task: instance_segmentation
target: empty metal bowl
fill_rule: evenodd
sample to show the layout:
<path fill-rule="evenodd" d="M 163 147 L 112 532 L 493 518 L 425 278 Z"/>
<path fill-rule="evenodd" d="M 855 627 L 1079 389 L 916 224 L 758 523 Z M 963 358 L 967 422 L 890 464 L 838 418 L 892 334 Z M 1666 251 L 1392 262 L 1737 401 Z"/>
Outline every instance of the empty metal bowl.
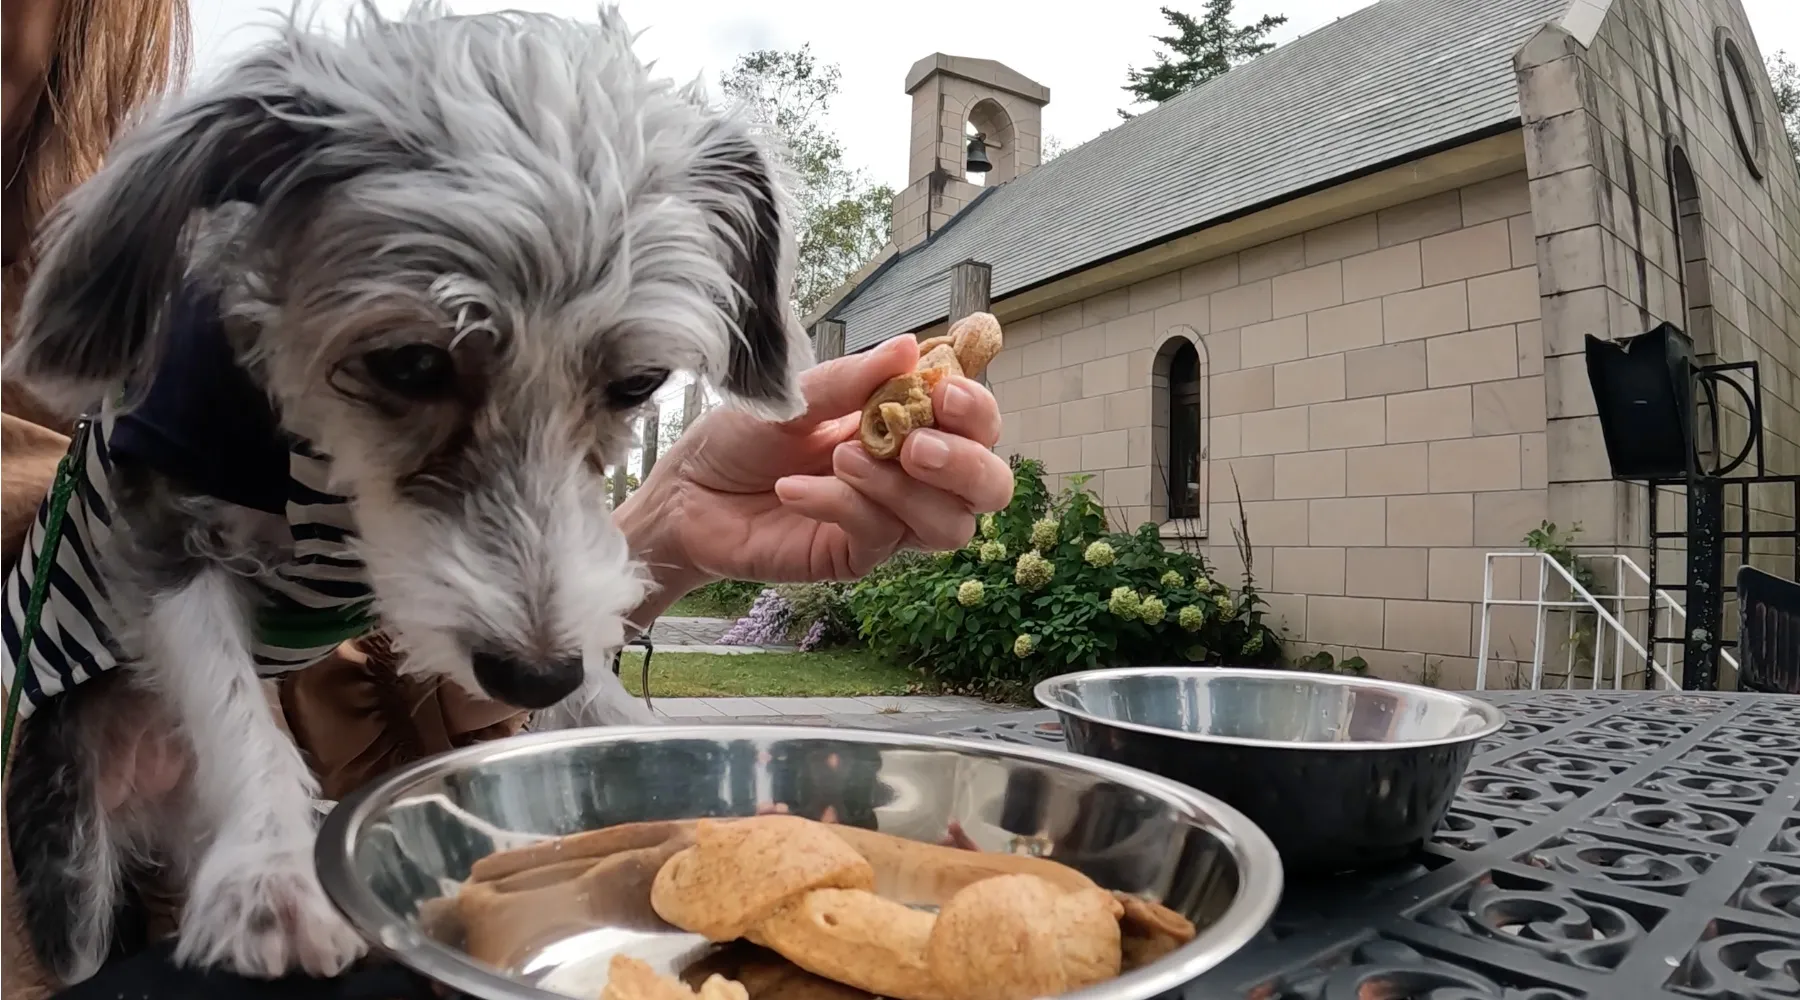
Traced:
<path fill-rule="evenodd" d="M 592 729 L 527 735 L 452 752 L 382 779 L 342 802 L 325 820 L 315 853 L 323 884 L 334 902 L 375 947 L 440 984 L 481 1000 L 540 1000 L 599 996 L 611 956 L 627 952 L 671 974 L 711 954 L 715 946 L 654 920 L 563 928 L 525 941 L 503 967 L 484 965 L 458 949 L 431 914 L 443 910 L 477 860 L 497 850 L 636 821 L 755 815 L 779 803 L 795 814 L 849 823 L 935 844 L 954 824 L 981 851 L 1038 853 L 1078 868 L 1104 887 L 1149 895 L 1189 917 L 1200 931 L 1195 940 L 1150 965 L 1071 996 L 1091 1000 L 1141 1000 L 1168 992 L 1212 968 L 1248 942 L 1269 920 L 1282 890 L 1281 864 L 1269 840 L 1239 812 L 1176 782 L 1102 761 L 1031 748 L 890 733 L 791 727 L 707 726 Z"/>
<path fill-rule="evenodd" d="M 1097 670 L 1052 678 L 1035 687 L 1037 700 L 1059 713 L 1071 750 L 1157 773 L 1212 794 L 1246 814 L 1271 837 L 1289 874 L 1318 874 L 1372 867 L 1399 861 L 1416 851 L 1432 834 L 1450 806 L 1477 742 L 1505 725 L 1501 711 L 1490 704 L 1452 692 L 1355 676 L 1258 669 L 1145 667 Z"/>

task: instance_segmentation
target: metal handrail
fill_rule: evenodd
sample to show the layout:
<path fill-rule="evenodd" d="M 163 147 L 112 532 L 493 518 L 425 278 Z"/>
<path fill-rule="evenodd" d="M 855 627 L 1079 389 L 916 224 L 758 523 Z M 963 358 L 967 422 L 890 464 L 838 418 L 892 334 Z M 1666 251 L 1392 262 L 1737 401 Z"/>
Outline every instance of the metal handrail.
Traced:
<path fill-rule="evenodd" d="M 1629 557 L 1621 553 L 1607 553 L 1588 556 L 1582 558 L 1614 560 L 1620 569 L 1629 568 L 1635 576 L 1649 588 L 1651 599 L 1660 599 L 1665 607 L 1685 622 L 1687 618 L 1685 608 L 1665 589 L 1653 587 L 1649 574 Z M 1728 651 L 1721 649 L 1719 656 L 1734 669 L 1738 668 L 1738 660 Z M 1615 585 L 1615 590 L 1622 593 L 1623 584 L 1622 579 Z"/>
<path fill-rule="evenodd" d="M 1605 625 L 1613 628 L 1616 638 L 1613 684 L 1614 689 L 1622 688 L 1624 651 L 1627 645 L 1672 689 L 1680 687 L 1678 682 L 1596 597 L 1583 586 L 1566 567 L 1546 553 L 1533 550 L 1520 552 L 1491 552 L 1485 554 L 1481 629 L 1477 665 L 1476 688 L 1485 691 L 1492 623 L 1492 609 L 1497 606 L 1528 606 L 1537 608 L 1531 690 L 1538 690 L 1542 684 L 1546 613 L 1551 607 L 1590 611 Z M 1537 597 L 1531 600 L 1494 597 L 1494 563 L 1495 559 L 1516 559 L 1536 561 L 1540 567 Z M 1546 597 L 1552 570 L 1568 586 L 1572 600 L 1555 602 Z M 1603 647 L 1596 643 L 1592 686 L 1597 689 L 1604 674 Z M 1618 594 L 1608 596 L 1622 616 L 1628 600 L 1644 600 L 1655 606 L 1655 597 L 1631 598 L 1624 594 L 1622 584 Z M 1570 659 L 1571 665 L 1564 686 L 1573 683 L 1573 652 L 1571 648 Z M 1575 627 L 1571 618 L 1571 639 Z"/>

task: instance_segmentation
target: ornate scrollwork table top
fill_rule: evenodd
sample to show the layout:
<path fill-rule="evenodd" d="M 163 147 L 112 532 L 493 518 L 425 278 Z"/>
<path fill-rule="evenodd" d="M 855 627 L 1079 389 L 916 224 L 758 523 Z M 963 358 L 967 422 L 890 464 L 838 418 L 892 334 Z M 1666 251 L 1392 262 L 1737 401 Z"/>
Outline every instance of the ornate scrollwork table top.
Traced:
<path fill-rule="evenodd" d="M 1257 941 L 1185 990 L 1182 1000 L 1365 1000 L 1374 996 L 1426 1000 L 1800 1000 L 1800 698 L 1712 692 L 1481 692 L 1509 716 L 1505 730 L 1478 746 L 1455 802 L 1430 843 L 1406 866 L 1288 886 L 1281 909 Z M 1028 712 L 933 726 L 942 734 L 1062 747 L 1061 731 L 1052 712 Z"/>

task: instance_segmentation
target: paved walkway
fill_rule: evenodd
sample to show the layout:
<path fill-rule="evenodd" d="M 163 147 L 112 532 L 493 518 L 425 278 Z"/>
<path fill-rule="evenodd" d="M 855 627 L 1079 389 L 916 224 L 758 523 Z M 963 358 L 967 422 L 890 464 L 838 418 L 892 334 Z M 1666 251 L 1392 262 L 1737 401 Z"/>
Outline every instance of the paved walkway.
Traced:
<path fill-rule="evenodd" d="M 1015 706 L 998 705 L 963 696 L 873 696 L 869 697 L 776 698 L 665 698 L 652 700 L 656 713 L 674 723 L 742 723 L 819 726 L 896 730 L 981 715 L 1002 714 L 1020 710 Z"/>
<path fill-rule="evenodd" d="M 726 655 L 762 652 L 792 652 L 796 647 L 784 644 L 763 646 L 723 645 L 718 642 L 733 624 L 734 620 L 700 617 L 665 617 L 656 619 L 652 626 L 651 639 L 659 652 L 702 653 Z"/>

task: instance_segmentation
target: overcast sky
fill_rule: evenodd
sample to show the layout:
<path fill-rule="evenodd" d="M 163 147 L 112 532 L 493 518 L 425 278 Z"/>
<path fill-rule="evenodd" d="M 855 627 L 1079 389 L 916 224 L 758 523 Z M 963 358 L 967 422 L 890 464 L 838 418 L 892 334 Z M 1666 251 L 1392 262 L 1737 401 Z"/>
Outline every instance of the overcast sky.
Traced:
<path fill-rule="evenodd" d="M 632 28 L 644 32 L 639 51 L 669 75 L 686 79 L 703 73 L 711 82 L 742 53 L 761 48 L 789 48 L 810 42 L 818 55 L 843 67 L 843 91 L 831 116 L 852 164 L 897 187 L 904 186 L 911 100 L 903 94 L 905 72 L 914 61 L 935 51 L 997 60 L 1050 88 L 1052 101 L 1045 111 L 1045 131 L 1070 147 L 1117 124 L 1126 67 L 1150 60 L 1153 34 L 1162 32 L 1161 5 L 1198 12 L 1200 0 L 1117 0 L 1101 4 L 1048 0 L 919 0 L 876 4 L 833 0 L 621 0 L 618 4 Z M 270 0 L 193 0 L 197 74 L 210 73 L 257 39 L 273 17 Z M 1236 10 L 1240 22 L 1279 12 L 1290 18 L 1276 39 L 1283 42 L 1367 5 L 1370 0 L 1240 0 Z M 1784 49 L 1800 58 L 1800 3 L 1795 0 L 1743 0 L 1764 55 Z M 595 0 L 450 0 L 459 14 L 501 9 L 528 9 L 589 18 L 599 8 Z M 302 0 L 329 18 L 349 8 L 351 0 Z M 384 11 L 404 10 L 406 0 L 380 0 Z M 289 0 L 274 0 L 284 10 Z"/>

